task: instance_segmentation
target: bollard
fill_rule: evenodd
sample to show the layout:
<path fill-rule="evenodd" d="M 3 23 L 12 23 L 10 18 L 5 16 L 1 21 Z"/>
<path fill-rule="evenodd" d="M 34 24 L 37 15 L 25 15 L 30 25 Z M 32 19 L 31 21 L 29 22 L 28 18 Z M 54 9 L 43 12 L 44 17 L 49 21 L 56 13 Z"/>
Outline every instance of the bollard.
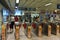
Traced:
<path fill-rule="evenodd" d="M 28 38 L 31 38 L 31 26 L 28 26 L 28 36 L 27 34 Z"/>
<path fill-rule="evenodd" d="M 2 25 L 2 40 L 6 40 L 6 29 L 5 25 Z"/>
<path fill-rule="evenodd" d="M 16 25 L 15 34 L 16 40 L 19 40 L 19 29 L 21 29 L 17 26 Z"/>
<path fill-rule="evenodd" d="M 56 31 L 56 35 L 59 35 L 59 25 L 57 25 Z"/>
<path fill-rule="evenodd" d="M 42 28 L 41 24 L 38 28 L 38 36 L 41 37 L 42 35 Z"/>
<path fill-rule="evenodd" d="M 51 34 L 51 25 L 48 25 L 48 36 L 52 35 Z"/>

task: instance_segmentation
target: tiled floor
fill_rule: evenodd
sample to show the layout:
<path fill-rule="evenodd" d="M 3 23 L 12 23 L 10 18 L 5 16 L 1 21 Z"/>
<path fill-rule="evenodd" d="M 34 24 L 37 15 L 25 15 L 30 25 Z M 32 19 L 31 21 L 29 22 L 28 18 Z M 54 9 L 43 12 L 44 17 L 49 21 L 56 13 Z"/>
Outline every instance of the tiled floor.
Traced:
<path fill-rule="evenodd" d="M 20 40 L 60 40 L 60 35 L 56 36 L 58 35 L 51 35 L 51 37 L 45 36 L 43 35 L 42 37 L 38 37 L 33 33 L 32 32 L 32 37 L 33 38 L 29 39 L 25 36 L 23 27 L 21 27 L 20 32 Z M 13 33 L 11 35 L 10 33 L 7 37 L 7 40 L 15 40 L 14 35 L 14 33 Z"/>

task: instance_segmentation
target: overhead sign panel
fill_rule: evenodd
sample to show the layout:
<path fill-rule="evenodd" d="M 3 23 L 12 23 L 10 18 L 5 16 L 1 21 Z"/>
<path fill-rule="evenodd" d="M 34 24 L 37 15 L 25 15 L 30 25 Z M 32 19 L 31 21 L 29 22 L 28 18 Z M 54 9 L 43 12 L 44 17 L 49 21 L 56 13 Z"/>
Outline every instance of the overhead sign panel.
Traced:
<path fill-rule="evenodd" d="M 60 4 L 57 4 L 57 9 L 60 9 Z"/>

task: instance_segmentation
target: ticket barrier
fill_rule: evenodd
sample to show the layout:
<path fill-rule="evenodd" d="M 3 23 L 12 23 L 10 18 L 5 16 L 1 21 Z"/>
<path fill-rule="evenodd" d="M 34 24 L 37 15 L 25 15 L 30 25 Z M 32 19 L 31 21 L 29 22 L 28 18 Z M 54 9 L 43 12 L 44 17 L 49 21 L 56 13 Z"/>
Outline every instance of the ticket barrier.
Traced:
<path fill-rule="evenodd" d="M 7 37 L 6 34 L 6 28 L 4 24 L 2 26 L 2 40 L 7 40 L 6 37 Z"/>
<path fill-rule="evenodd" d="M 25 35 L 29 38 L 33 37 L 32 36 L 31 31 L 31 25 L 27 24 L 25 31 Z"/>
<path fill-rule="evenodd" d="M 47 23 L 42 23 L 42 33 L 45 35 L 50 36 L 51 34 L 51 25 L 50 25 Z"/>
<path fill-rule="evenodd" d="M 32 27 L 32 31 L 35 35 L 36 33 L 36 23 L 32 23 L 31 25 Z"/>
<path fill-rule="evenodd" d="M 41 35 L 42 37 L 42 26 L 38 24 L 40 23 L 32 23 L 32 32 L 36 35 L 40 37 Z"/>
<path fill-rule="evenodd" d="M 15 40 L 19 40 L 20 34 L 19 36 L 20 32 L 19 34 L 19 28 L 20 30 L 19 26 L 16 26 L 15 31 Z"/>
<path fill-rule="evenodd" d="M 49 24 L 51 25 L 51 33 L 55 35 L 58 35 L 59 33 L 59 25 L 54 23 Z"/>

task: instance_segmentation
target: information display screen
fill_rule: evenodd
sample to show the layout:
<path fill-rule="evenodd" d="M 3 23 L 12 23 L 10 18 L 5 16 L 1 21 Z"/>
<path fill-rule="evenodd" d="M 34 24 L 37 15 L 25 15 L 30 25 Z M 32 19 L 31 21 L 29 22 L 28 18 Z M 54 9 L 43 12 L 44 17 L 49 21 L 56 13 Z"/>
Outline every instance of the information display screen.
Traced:
<path fill-rule="evenodd" d="M 17 9 L 15 11 L 15 16 L 22 16 L 22 11 Z"/>
<path fill-rule="evenodd" d="M 3 9 L 3 16 L 8 16 L 9 15 L 8 10 Z"/>
<path fill-rule="evenodd" d="M 57 4 L 57 9 L 60 9 L 60 4 Z"/>

